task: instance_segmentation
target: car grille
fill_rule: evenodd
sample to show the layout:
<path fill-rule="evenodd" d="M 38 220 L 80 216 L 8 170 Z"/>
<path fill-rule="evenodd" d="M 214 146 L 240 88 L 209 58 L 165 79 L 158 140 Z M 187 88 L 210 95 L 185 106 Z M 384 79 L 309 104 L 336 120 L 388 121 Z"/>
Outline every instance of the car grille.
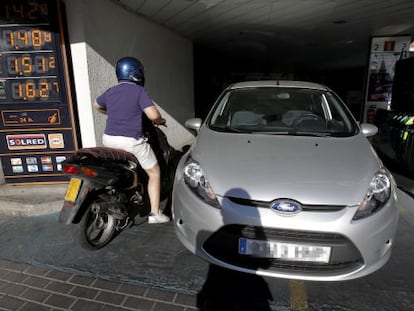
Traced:
<path fill-rule="evenodd" d="M 348 239 L 340 234 L 319 232 L 276 229 L 235 225 L 229 225 L 222 228 L 211 236 L 203 245 L 204 250 L 212 256 L 219 260 L 232 265 L 245 268 L 252 270 L 263 269 L 271 272 L 311 274 L 315 276 L 326 276 L 352 272 L 363 265 L 363 259 L 360 253 L 353 243 Z M 261 240 L 271 240 L 282 241 L 288 243 L 301 243 L 317 245 L 324 245 L 332 247 L 331 256 L 329 263 L 308 262 L 256 257 L 239 254 L 238 250 L 239 244 L 239 238 L 243 238 Z"/>
<path fill-rule="evenodd" d="M 271 204 L 274 201 L 263 201 L 248 199 L 233 197 L 227 197 L 228 199 L 234 203 L 241 205 L 253 207 L 264 208 L 270 208 Z M 326 212 L 332 212 L 341 210 L 345 208 L 347 206 L 343 205 L 302 205 L 301 203 L 301 207 L 303 211 Z"/>

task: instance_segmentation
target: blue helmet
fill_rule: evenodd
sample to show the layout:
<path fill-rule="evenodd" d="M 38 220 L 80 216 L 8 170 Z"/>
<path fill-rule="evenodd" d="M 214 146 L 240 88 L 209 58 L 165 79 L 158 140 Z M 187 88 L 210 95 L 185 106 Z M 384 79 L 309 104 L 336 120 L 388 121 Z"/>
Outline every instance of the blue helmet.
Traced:
<path fill-rule="evenodd" d="M 116 66 L 116 74 L 118 81 L 125 80 L 133 82 L 142 86 L 144 86 L 145 81 L 144 70 L 143 66 L 139 60 L 133 57 L 123 57 L 117 61 Z"/>

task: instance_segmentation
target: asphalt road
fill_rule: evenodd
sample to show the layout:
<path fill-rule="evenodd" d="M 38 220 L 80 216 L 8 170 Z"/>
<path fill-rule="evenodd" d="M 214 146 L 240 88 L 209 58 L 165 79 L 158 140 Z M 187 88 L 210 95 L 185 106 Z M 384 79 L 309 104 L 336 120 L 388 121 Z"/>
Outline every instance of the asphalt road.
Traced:
<path fill-rule="evenodd" d="M 311 282 L 266 278 L 234 272 L 211 266 L 188 252 L 176 238 L 172 223 L 160 225 L 148 225 L 144 219 L 137 219 L 135 226 L 127 229 L 103 249 L 96 251 L 88 251 L 79 247 L 72 239 L 72 226 L 65 226 L 57 223 L 58 213 L 41 216 L 21 217 L 4 217 L 0 219 L 0 258 L 26 263 L 41 267 L 49 267 L 64 271 L 83 273 L 111 280 L 119 280 L 173 291 L 186 294 L 196 295 L 199 305 L 205 305 L 207 310 L 249 310 L 249 304 L 257 306 L 261 305 L 263 310 L 303 310 L 340 311 L 363 310 L 388 311 L 393 310 L 404 311 L 414 310 L 414 250 L 412 240 L 414 236 L 414 201 L 412 197 L 399 190 L 400 204 L 400 223 L 397 237 L 391 260 L 382 269 L 364 278 L 343 282 Z"/>

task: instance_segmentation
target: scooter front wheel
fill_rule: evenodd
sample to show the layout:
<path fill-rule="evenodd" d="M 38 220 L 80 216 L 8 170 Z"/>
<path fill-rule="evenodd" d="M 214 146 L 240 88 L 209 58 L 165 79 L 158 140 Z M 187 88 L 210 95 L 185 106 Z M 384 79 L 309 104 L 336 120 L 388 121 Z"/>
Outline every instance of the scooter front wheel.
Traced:
<path fill-rule="evenodd" d="M 118 220 L 117 220 L 110 214 L 106 211 L 102 211 L 99 207 L 99 204 L 96 202 L 92 202 L 88 207 L 85 212 L 80 222 L 76 227 L 75 238 L 83 248 L 91 250 L 96 250 L 102 248 L 112 240 L 116 233 L 116 229 Z"/>

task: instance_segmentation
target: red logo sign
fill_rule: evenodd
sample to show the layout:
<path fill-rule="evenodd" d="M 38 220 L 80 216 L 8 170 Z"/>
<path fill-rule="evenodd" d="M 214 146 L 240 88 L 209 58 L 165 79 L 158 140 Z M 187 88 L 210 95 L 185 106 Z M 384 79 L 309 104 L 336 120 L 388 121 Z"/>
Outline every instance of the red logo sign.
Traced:
<path fill-rule="evenodd" d="M 44 134 L 22 134 L 20 135 L 6 135 L 7 144 L 9 150 L 35 149 L 47 149 L 46 138 Z"/>

